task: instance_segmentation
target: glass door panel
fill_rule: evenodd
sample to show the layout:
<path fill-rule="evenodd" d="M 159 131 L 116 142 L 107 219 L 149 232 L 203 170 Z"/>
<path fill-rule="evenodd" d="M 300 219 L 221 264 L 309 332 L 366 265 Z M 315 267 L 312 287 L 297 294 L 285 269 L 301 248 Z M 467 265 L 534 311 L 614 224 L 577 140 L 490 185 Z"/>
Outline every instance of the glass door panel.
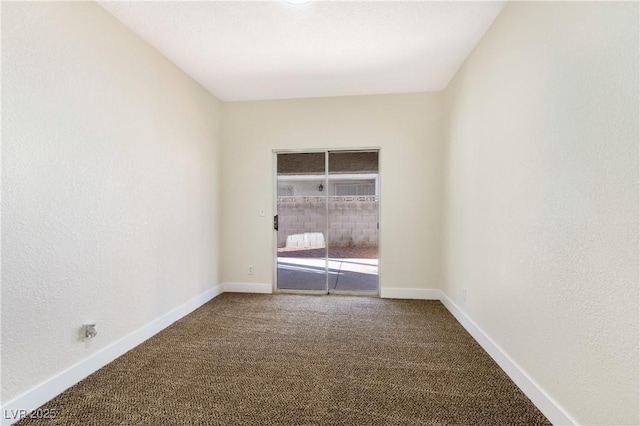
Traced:
<path fill-rule="evenodd" d="M 356 292 L 371 293 L 378 293 L 378 227 L 379 195 L 378 151 L 333 151 L 329 153 L 328 166 L 328 239 L 328 291 L 334 293 L 352 293 Z"/>
<path fill-rule="evenodd" d="M 326 152 L 318 153 L 277 153 L 277 289 L 282 290 L 296 290 L 327 291 L 327 229 Z"/>

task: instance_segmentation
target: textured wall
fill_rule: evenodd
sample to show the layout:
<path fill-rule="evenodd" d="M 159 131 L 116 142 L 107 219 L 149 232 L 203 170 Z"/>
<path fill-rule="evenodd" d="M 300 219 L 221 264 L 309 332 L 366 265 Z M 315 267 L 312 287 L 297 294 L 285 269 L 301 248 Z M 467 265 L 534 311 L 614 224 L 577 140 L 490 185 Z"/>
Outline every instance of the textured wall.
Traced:
<path fill-rule="evenodd" d="M 639 63 L 638 3 L 580 2 L 509 2 L 446 91 L 448 129 L 445 134 L 445 231 L 444 292 L 541 387 L 581 424 L 639 424 L 638 269 L 638 207 Z M 462 288 L 467 288 L 466 302 L 462 297 Z"/>
<path fill-rule="evenodd" d="M 220 190 L 218 101 L 96 4 L 84 2 L 2 2 L 2 398 L 3 404 L 219 283 L 218 216 Z M 79 326 L 89 319 L 98 323 L 98 336 L 88 344 L 78 341 Z"/>
<path fill-rule="evenodd" d="M 441 127 L 441 94 L 407 94 L 393 95 L 230 103 L 224 105 L 223 180 L 233 184 L 233 190 L 224 191 L 223 221 L 225 225 L 223 231 L 223 282 L 272 283 L 275 242 L 271 216 L 274 209 L 274 149 L 353 148 L 380 147 L 380 221 L 381 287 L 428 289 L 438 288 L 440 267 Z M 259 217 L 260 207 L 267 207 L 266 217 Z M 247 275 L 247 267 L 254 265 L 255 275 Z"/>

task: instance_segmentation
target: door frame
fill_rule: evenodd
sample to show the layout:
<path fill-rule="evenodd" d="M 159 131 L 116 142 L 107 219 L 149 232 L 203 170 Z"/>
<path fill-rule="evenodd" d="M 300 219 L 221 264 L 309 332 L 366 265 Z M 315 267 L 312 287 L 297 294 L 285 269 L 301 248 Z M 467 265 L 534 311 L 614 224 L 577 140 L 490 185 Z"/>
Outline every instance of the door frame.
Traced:
<path fill-rule="evenodd" d="M 325 153 L 325 188 L 329 188 L 329 152 L 357 152 L 378 151 L 378 176 L 377 181 L 378 189 L 378 231 L 377 236 L 378 258 L 378 271 L 377 288 L 375 292 L 337 291 L 328 291 L 328 280 L 329 264 L 328 260 L 329 240 L 329 211 L 328 194 L 325 204 L 326 221 L 324 230 L 327 243 L 325 249 L 325 290 L 278 289 L 278 235 L 272 224 L 272 253 L 273 257 L 272 266 L 272 293 L 316 295 L 346 295 L 376 297 L 380 297 L 382 277 L 381 267 L 382 249 L 382 228 L 381 224 L 382 214 L 382 151 L 381 147 L 359 147 L 355 148 L 323 148 L 301 149 L 272 149 L 272 210 L 274 217 L 278 214 L 277 195 L 278 182 L 277 161 L 278 154 L 305 153 Z"/>

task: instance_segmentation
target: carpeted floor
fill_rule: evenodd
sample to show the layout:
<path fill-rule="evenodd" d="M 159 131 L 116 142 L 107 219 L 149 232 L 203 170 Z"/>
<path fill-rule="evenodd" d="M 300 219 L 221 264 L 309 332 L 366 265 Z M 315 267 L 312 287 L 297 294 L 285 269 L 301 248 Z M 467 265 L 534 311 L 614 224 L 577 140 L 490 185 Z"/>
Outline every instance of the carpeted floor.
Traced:
<path fill-rule="evenodd" d="M 19 425 L 291 425 L 521 425 L 550 424 L 546 419 L 439 302 L 332 296 L 226 294 L 218 297 L 68 390 L 42 407 L 56 410 L 57 418 L 48 420 L 22 420 Z"/>

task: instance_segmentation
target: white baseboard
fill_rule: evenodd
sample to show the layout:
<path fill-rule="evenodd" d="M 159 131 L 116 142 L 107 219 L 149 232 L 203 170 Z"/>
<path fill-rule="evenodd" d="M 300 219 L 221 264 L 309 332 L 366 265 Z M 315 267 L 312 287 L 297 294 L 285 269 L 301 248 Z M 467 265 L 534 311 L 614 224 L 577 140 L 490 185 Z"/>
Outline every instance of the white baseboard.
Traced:
<path fill-rule="evenodd" d="M 223 285 L 217 286 L 181 305 L 126 336 L 116 341 L 21 395 L 5 404 L 1 409 L 2 418 L 0 424 L 4 426 L 13 424 L 26 414 L 39 407 L 99 369 L 143 342 L 186 315 L 203 305 L 223 292 Z"/>
<path fill-rule="evenodd" d="M 224 292 L 254 293 L 272 294 L 272 283 L 249 283 L 231 282 L 223 283 L 224 288 Z"/>
<path fill-rule="evenodd" d="M 427 289 L 405 288 L 380 288 L 380 297 L 384 298 L 403 299 L 412 299 L 435 300 L 440 300 L 440 291 L 436 289 Z"/>
<path fill-rule="evenodd" d="M 442 292 L 440 299 L 443 304 L 457 320 L 482 347 L 525 394 L 533 403 L 554 425 L 575 425 L 578 423 L 573 419 L 538 385 L 480 328 L 467 316 L 460 309 L 447 295 Z"/>

